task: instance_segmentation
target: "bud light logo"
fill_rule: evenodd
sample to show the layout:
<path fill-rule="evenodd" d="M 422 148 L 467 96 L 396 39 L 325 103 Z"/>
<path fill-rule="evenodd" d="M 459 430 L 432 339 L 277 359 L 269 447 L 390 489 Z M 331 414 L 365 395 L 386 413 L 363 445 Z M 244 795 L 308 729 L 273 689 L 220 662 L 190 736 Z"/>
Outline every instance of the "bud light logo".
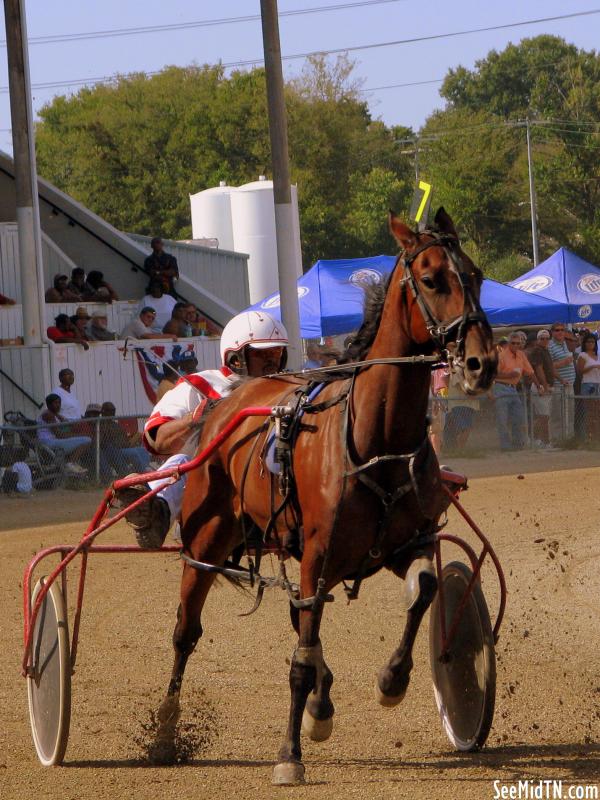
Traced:
<path fill-rule="evenodd" d="M 578 282 L 577 287 L 581 292 L 592 294 L 600 293 L 600 274 L 590 274 L 583 275 Z"/>
<path fill-rule="evenodd" d="M 578 310 L 578 315 L 581 319 L 585 319 L 591 316 L 592 312 L 592 307 L 589 305 L 581 305 Z"/>
<path fill-rule="evenodd" d="M 367 283 L 379 283 L 382 278 L 382 274 L 377 270 L 370 268 L 363 268 L 353 272 L 349 278 L 349 282 L 355 285 L 359 285 Z"/>
<path fill-rule="evenodd" d="M 534 277 L 528 278 L 518 283 L 514 284 L 514 288 L 531 293 L 536 293 L 544 290 L 552 285 L 553 279 L 549 276 L 543 275 L 539 275 Z"/>
<path fill-rule="evenodd" d="M 260 307 L 265 310 L 276 308 L 280 307 L 280 294 L 273 295 L 273 297 L 266 300 L 262 303 Z M 310 288 L 305 286 L 298 286 L 297 289 L 298 300 L 304 297 L 310 292 Z"/>

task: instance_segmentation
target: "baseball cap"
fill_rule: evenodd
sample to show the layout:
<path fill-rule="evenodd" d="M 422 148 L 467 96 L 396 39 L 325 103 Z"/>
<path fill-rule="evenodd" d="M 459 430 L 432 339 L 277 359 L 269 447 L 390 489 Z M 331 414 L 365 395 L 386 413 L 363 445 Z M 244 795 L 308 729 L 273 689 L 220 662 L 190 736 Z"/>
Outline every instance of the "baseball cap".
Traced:
<path fill-rule="evenodd" d="M 86 406 L 85 413 L 90 413 L 94 412 L 100 414 L 101 412 L 101 405 L 96 403 L 91 403 Z"/>
<path fill-rule="evenodd" d="M 547 329 L 542 329 L 537 332 L 537 339 L 546 338 L 550 338 L 551 334 L 550 333 Z"/>

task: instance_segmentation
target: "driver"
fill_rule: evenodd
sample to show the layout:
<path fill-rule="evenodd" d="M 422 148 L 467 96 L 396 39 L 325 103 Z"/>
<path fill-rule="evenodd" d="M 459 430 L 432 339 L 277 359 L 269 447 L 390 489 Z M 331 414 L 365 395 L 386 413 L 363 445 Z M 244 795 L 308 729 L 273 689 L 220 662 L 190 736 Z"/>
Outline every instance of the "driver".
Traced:
<path fill-rule="evenodd" d="M 145 425 L 143 439 L 145 447 L 154 455 L 170 455 L 160 469 L 165 469 L 188 462 L 196 454 L 203 415 L 209 411 L 216 402 L 230 394 L 240 383 L 242 377 L 260 377 L 283 370 L 287 361 L 288 336 L 284 326 L 267 313 L 253 311 L 237 314 L 224 328 L 220 342 L 221 368 L 194 373 L 180 379 L 172 390 L 167 392 L 155 406 Z M 138 544 L 143 548 L 156 548 L 161 547 L 172 524 L 179 518 L 187 475 L 183 475 L 177 482 L 168 485 L 147 502 L 127 513 L 126 518 L 134 529 Z M 162 483 L 161 479 L 117 491 L 117 498 L 123 508 Z"/>

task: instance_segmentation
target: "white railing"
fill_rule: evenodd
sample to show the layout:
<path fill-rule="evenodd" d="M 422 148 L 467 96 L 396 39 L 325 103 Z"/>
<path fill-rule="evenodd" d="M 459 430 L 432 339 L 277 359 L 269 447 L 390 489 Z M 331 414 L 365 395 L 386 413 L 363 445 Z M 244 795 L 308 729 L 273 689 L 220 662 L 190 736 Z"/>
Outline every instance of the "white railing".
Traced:
<path fill-rule="evenodd" d="M 100 312 L 106 315 L 108 321 L 107 325 L 108 329 L 118 334 L 126 327 L 135 314 L 139 306 L 139 301 L 119 301 L 109 304 L 86 302 L 45 304 L 44 308 L 45 322 L 45 328 L 54 325 L 55 317 L 59 314 L 64 313 L 70 316 L 74 315 L 79 307 L 84 307 L 90 316 L 94 313 Z M 0 306 L 0 339 L 6 344 L 16 343 L 16 339 L 23 335 L 22 306 L 20 304 L 13 306 Z"/>
<path fill-rule="evenodd" d="M 149 396 L 156 384 L 156 377 L 162 369 L 158 356 L 169 359 L 174 348 L 187 349 L 192 347 L 197 357 L 199 370 L 218 368 L 220 363 L 219 338 L 195 337 L 173 343 L 163 340 L 129 341 L 126 353 L 123 341 L 109 342 L 91 342 L 87 351 L 77 344 L 51 344 L 49 350 L 49 373 L 51 377 L 49 391 L 58 384 L 58 372 L 65 367 L 73 370 L 75 377 L 74 390 L 84 410 L 88 403 L 113 402 L 120 414 L 148 414 L 153 404 Z M 25 389 L 31 386 L 32 361 L 29 346 L 15 347 L 0 347 L 0 367 L 13 382 Z M 35 409 L 31 402 L 7 379 L 0 375 L 0 408 L 4 411 L 21 411 L 29 417 Z M 138 348 L 144 351 L 141 361 L 146 359 L 156 364 L 145 371 L 134 351 Z M 34 397 L 38 403 L 43 403 L 45 397 Z"/>

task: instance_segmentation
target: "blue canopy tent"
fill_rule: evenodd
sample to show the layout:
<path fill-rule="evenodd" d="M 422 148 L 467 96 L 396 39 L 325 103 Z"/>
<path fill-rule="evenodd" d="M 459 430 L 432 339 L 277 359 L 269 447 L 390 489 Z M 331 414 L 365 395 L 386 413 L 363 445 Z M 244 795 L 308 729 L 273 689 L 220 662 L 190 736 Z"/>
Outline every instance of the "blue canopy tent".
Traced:
<path fill-rule="evenodd" d="M 380 280 L 389 274 L 395 263 L 395 257 L 382 255 L 373 257 L 354 259 L 320 260 L 298 280 L 298 291 L 301 334 L 302 338 L 315 338 L 348 333 L 358 328 L 362 322 L 364 294 L 361 287 L 365 281 Z M 482 290 L 482 305 L 492 326 L 550 324 L 555 321 L 567 322 L 567 308 L 559 303 L 518 290 L 495 281 L 485 279 Z M 266 310 L 280 320 L 279 294 L 274 294 L 247 310 Z"/>
<path fill-rule="evenodd" d="M 581 322 L 585 320 L 600 320 L 600 269 L 564 248 L 560 248 L 553 255 L 533 269 L 510 283 L 511 286 L 531 294 L 534 297 L 551 299 L 567 305 L 569 313 L 568 322 Z"/>

